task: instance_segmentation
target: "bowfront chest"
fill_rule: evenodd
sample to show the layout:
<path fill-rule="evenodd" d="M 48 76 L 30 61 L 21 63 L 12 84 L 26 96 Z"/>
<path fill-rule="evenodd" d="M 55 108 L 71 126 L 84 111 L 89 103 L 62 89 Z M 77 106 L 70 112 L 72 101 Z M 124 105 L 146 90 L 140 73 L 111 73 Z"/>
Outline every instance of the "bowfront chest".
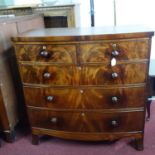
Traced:
<path fill-rule="evenodd" d="M 147 96 L 147 84 L 148 68 L 151 44 L 151 39 L 153 32 L 140 27 L 136 28 L 130 27 L 104 27 L 102 28 L 63 28 L 43 29 L 29 32 L 17 37 L 13 38 L 16 52 L 16 56 L 18 63 L 28 115 L 32 130 L 32 144 L 38 144 L 39 140 L 39 135 L 45 134 L 62 138 L 76 140 L 98 141 L 101 140 L 113 140 L 125 137 L 135 138 L 136 149 L 143 149 L 144 126 L 145 120 L 145 107 Z"/>

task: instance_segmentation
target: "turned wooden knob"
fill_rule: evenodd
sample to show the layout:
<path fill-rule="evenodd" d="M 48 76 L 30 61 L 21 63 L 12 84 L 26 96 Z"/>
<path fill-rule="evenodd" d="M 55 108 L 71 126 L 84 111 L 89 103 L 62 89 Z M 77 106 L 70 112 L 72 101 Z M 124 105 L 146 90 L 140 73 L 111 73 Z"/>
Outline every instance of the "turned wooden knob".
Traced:
<path fill-rule="evenodd" d="M 119 52 L 117 50 L 117 44 L 112 44 L 112 46 L 113 50 L 111 54 L 113 55 L 111 56 L 115 56 L 114 57 L 119 55 Z"/>
<path fill-rule="evenodd" d="M 85 113 L 83 112 L 82 111 L 81 116 L 85 116 Z"/>
<path fill-rule="evenodd" d="M 118 102 L 118 98 L 115 96 L 112 97 L 112 102 L 117 103 Z"/>
<path fill-rule="evenodd" d="M 47 72 L 46 71 L 43 75 L 44 78 L 49 79 L 51 77 L 51 73 Z"/>
<path fill-rule="evenodd" d="M 46 50 L 46 46 L 43 46 L 43 48 L 40 52 L 39 55 L 44 58 L 50 58 L 51 57 L 51 53 Z"/>
<path fill-rule="evenodd" d="M 112 56 L 114 56 L 114 57 L 119 55 L 119 52 L 115 50 L 116 51 L 112 51 Z"/>
<path fill-rule="evenodd" d="M 116 120 L 112 120 L 111 122 L 111 126 L 116 127 L 118 126 L 118 122 Z"/>
<path fill-rule="evenodd" d="M 47 96 L 46 99 L 48 101 L 52 101 L 54 98 L 54 96 Z"/>
<path fill-rule="evenodd" d="M 113 73 L 112 74 L 112 78 L 117 78 L 118 76 L 119 75 L 115 72 Z"/>
<path fill-rule="evenodd" d="M 53 123 L 57 123 L 57 121 L 58 121 L 56 117 L 52 117 L 50 121 Z"/>

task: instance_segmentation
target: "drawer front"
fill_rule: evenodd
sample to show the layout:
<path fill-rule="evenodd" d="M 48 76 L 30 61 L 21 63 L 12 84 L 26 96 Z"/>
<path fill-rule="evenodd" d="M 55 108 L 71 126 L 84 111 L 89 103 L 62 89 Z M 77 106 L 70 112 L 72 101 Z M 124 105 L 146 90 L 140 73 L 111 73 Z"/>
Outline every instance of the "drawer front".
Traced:
<path fill-rule="evenodd" d="M 118 61 L 119 60 L 135 60 L 144 59 L 148 59 L 149 55 L 148 56 L 149 44 L 149 40 L 147 39 L 142 39 L 140 40 L 128 40 L 112 41 L 104 43 L 104 42 L 88 44 L 84 44 L 80 45 L 80 59 L 82 63 L 103 63 L 108 62 L 110 61 L 112 57 L 116 57 Z"/>
<path fill-rule="evenodd" d="M 78 112 L 58 111 L 37 110 L 28 109 L 29 119 L 32 127 L 36 127 L 49 129 L 62 131 L 81 132 L 124 132 L 137 131 L 141 131 L 143 128 L 144 112 L 126 112 L 114 113 L 94 112 Z"/>
<path fill-rule="evenodd" d="M 117 65 L 113 67 L 103 66 L 87 66 L 83 67 L 82 72 L 81 84 L 84 85 L 95 85 L 118 84 L 129 84 L 142 83 L 146 82 L 147 68 L 147 63 L 136 63 L 134 64 L 125 64 Z"/>
<path fill-rule="evenodd" d="M 75 78 L 79 78 L 76 75 L 75 67 L 71 66 L 53 66 L 35 65 L 20 65 L 20 71 L 22 82 L 26 83 L 37 84 L 45 84 L 56 85 L 60 85 L 64 86 L 67 85 L 71 85 L 74 83 L 74 79 L 75 81 L 79 81 L 79 80 Z M 74 75 L 76 76 L 73 76 Z"/>
<path fill-rule="evenodd" d="M 98 89 L 88 89 L 84 90 L 83 96 L 84 100 L 83 102 L 86 108 L 93 109 L 110 109 L 129 108 L 133 108 L 144 107 L 145 105 L 145 99 L 146 95 L 145 88 L 143 87 L 133 87 L 131 88 L 120 88 Z"/>
<path fill-rule="evenodd" d="M 34 88 L 24 87 L 24 94 L 26 103 L 28 106 L 45 107 L 51 108 L 54 109 L 72 109 L 81 108 L 82 104 L 81 94 L 79 89 L 68 88 Z"/>
<path fill-rule="evenodd" d="M 142 83 L 146 82 L 147 64 L 147 63 L 136 63 L 134 64 L 125 64 L 117 65 L 113 67 L 105 66 L 107 65 L 97 66 L 85 66 L 81 67 L 69 66 L 54 66 L 34 65 L 21 65 L 19 66 L 22 80 L 24 83 L 41 84 L 60 85 L 64 86 L 67 85 L 107 85 L 112 84 L 110 85 L 117 84 L 129 84 Z"/>
<path fill-rule="evenodd" d="M 37 45 L 33 44 L 31 45 L 17 45 L 16 48 L 16 55 L 18 60 L 21 61 L 36 61 L 43 62 L 64 63 L 75 64 L 77 62 L 76 57 L 76 46 L 72 45 Z"/>
<path fill-rule="evenodd" d="M 25 100 L 27 105 L 30 106 L 41 107 L 45 107 L 53 109 L 106 109 L 131 108 L 142 107 L 144 106 L 145 96 L 145 88 L 143 87 L 122 88 L 97 88 L 82 89 L 74 88 L 43 88 L 34 88 L 24 87 Z"/>

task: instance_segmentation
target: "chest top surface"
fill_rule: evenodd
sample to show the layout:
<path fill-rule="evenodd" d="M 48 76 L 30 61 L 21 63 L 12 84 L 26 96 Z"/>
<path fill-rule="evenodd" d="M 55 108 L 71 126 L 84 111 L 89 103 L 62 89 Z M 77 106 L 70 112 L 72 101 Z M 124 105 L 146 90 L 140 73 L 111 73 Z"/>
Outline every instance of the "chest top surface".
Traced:
<path fill-rule="evenodd" d="M 124 39 L 135 38 L 152 37 L 154 33 L 151 29 L 145 28 L 141 26 L 124 26 L 114 27 L 110 26 L 112 27 L 99 27 L 79 28 L 48 28 L 33 30 L 22 34 L 12 39 L 15 42 L 25 41 L 23 42 L 32 41 L 74 41 L 97 40 L 104 39 L 108 40 L 113 39 Z"/>

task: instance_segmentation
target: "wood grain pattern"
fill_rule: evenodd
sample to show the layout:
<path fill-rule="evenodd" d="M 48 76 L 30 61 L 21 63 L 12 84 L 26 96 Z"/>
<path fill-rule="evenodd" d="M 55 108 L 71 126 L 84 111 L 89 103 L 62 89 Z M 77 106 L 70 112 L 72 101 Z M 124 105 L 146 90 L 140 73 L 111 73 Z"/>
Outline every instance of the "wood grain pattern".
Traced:
<path fill-rule="evenodd" d="M 16 51 L 18 51 L 16 55 L 18 60 L 21 61 L 29 61 L 50 62 L 64 63 L 75 64 L 77 62 L 76 57 L 76 46 L 72 45 L 57 45 L 43 44 L 35 45 L 37 44 L 33 44 L 29 45 L 20 45 L 16 46 Z M 48 58 L 44 57 L 41 56 L 40 53 L 45 47 L 45 52 L 46 50 L 49 54 L 49 56 Z"/>
<path fill-rule="evenodd" d="M 134 63 L 132 64 L 125 64 L 117 65 L 113 67 L 108 66 L 110 65 L 104 66 L 87 66 L 83 67 L 81 75 L 82 76 L 81 80 L 81 84 L 84 85 L 102 85 L 125 84 L 129 84 L 144 83 L 146 82 L 147 64 L 148 63 Z M 111 74 L 115 73 L 119 76 L 117 77 L 113 78 Z"/>
<path fill-rule="evenodd" d="M 32 135 L 38 136 L 39 139 L 39 136 L 37 135 L 42 135 L 44 134 L 53 136 L 66 139 L 73 140 L 88 141 L 104 141 L 102 140 L 110 141 L 118 139 L 121 139 L 122 137 L 126 138 L 130 138 L 141 139 L 143 138 L 143 133 L 142 131 L 128 132 L 112 132 L 114 133 L 108 132 L 77 132 L 60 131 L 55 130 L 39 128 L 36 127 L 32 127 Z"/>
<path fill-rule="evenodd" d="M 143 122 L 138 120 L 142 120 L 144 116 L 144 112 L 132 112 L 126 113 L 128 112 L 118 113 L 113 113 L 93 112 L 67 112 L 69 111 L 63 112 L 59 111 L 59 112 L 54 111 L 36 110 L 28 109 L 29 118 L 31 123 L 32 127 L 39 127 L 48 129 L 64 131 L 81 132 L 114 132 L 141 131 L 143 128 Z M 117 125 L 116 126 L 112 125 L 112 121 L 116 121 Z"/>
<path fill-rule="evenodd" d="M 39 141 L 39 135 L 45 134 L 62 138 L 77 140 L 113 140 L 118 138 L 127 137 L 135 138 L 137 149 L 143 148 L 144 125 L 145 111 L 145 105 L 147 94 L 146 90 L 149 58 L 150 55 L 152 31 L 146 31 L 142 28 L 137 29 L 129 27 L 120 29 L 119 27 L 99 28 L 76 28 L 46 29 L 29 32 L 13 39 L 15 43 L 16 51 L 23 87 L 28 114 L 32 129 L 33 141 L 37 145 Z M 46 44 L 46 49 L 51 56 L 40 58 L 40 49 Z M 116 65 L 111 66 L 112 57 L 116 59 Z M 114 51 L 119 54 L 114 55 Z M 45 78 L 45 72 L 47 77 Z"/>
<path fill-rule="evenodd" d="M 23 81 L 24 83 L 39 84 L 61 85 L 92 85 L 123 84 L 129 84 L 142 83 L 146 82 L 147 63 L 136 63 L 132 64 L 125 64 L 117 65 L 113 67 L 108 66 L 110 65 L 90 66 L 77 67 L 73 66 L 59 66 L 39 65 L 22 65 L 20 66 L 22 82 Z M 50 76 L 51 77 L 45 79 L 44 74 L 49 72 Z M 117 73 L 119 77 L 113 78 L 112 76 L 113 73 Z M 143 73 L 138 71 L 143 70 Z"/>
<path fill-rule="evenodd" d="M 21 75 L 22 80 L 24 83 L 41 84 L 59 85 L 65 86 L 68 85 L 73 85 L 74 81 L 79 81 L 78 75 L 76 76 L 75 77 L 76 73 L 77 75 L 75 67 L 71 66 L 52 66 L 46 65 L 48 66 L 42 65 L 22 65 L 21 67 L 20 65 Z M 49 74 L 49 77 L 45 77 L 45 74 Z"/>
<path fill-rule="evenodd" d="M 124 87 L 116 88 L 65 88 L 41 88 L 43 87 L 38 88 L 34 88 L 24 87 L 25 100 L 27 105 L 27 106 L 44 107 L 50 108 L 53 109 L 104 109 L 111 109 L 128 108 L 143 107 L 145 103 L 145 88 L 143 87 L 135 87 L 127 88 L 129 87 L 122 88 Z M 113 101 L 112 99 L 113 97 L 117 97 L 117 101 Z M 53 99 L 49 100 L 48 100 L 49 95 Z"/>
<path fill-rule="evenodd" d="M 148 52 L 149 46 L 148 44 L 149 40 L 147 39 L 134 39 L 136 40 L 130 39 L 126 39 L 128 40 L 121 40 L 115 41 L 117 40 L 112 40 L 105 42 L 91 43 L 81 44 L 79 48 L 80 48 L 80 59 L 82 63 L 109 63 L 113 56 L 112 53 L 114 50 L 118 51 L 119 55 L 117 56 L 116 57 L 117 61 L 124 60 L 126 61 L 131 60 L 148 59 Z M 113 48 L 114 43 L 116 46 L 116 48 Z"/>

